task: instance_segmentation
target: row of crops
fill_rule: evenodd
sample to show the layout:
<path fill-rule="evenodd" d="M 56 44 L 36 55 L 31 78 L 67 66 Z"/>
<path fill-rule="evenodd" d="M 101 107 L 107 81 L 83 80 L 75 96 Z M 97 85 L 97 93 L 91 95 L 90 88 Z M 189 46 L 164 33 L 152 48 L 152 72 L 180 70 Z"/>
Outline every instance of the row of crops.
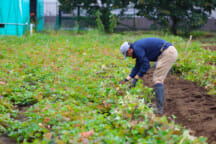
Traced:
<path fill-rule="evenodd" d="M 173 69 L 187 79 L 194 81 L 205 87 L 212 94 L 216 93 L 215 82 L 215 76 L 216 72 L 215 65 L 216 53 L 209 50 L 202 49 L 200 42 L 191 42 L 189 47 L 187 40 L 176 36 L 148 34 L 144 33 L 124 33 L 108 35 L 99 33 L 96 31 L 89 31 L 82 34 L 64 32 L 60 32 L 55 34 L 35 34 L 34 36 L 16 37 L 0 37 L 0 122 L 0 134 L 5 134 L 14 139 L 19 143 L 56 143 L 60 144 L 73 143 L 106 143 L 110 144 L 135 143 L 205 143 L 206 138 L 202 137 L 197 138 L 190 135 L 188 130 L 174 123 L 175 116 L 173 116 L 173 121 L 169 122 L 165 116 L 161 117 L 156 117 L 153 112 L 145 103 L 151 103 L 150 99 L 155 96 L 151 88 L 145 87 L 144 88 L 140 80 L 136 88 L 128 89 L 128 85 L 119 85 L 119 81 L 125 78 L 133 67 L 134 61 L 130 59 L 124 61 L 122 56 L 119 51 L 120 44 L 124 41 L 134 41 L 146 37 L 159 37 L 169 41 L 175 45 L 179 52 L 179 57 Z M 25 107 L 25 111 L 21 113 L 20 109 Z"/>

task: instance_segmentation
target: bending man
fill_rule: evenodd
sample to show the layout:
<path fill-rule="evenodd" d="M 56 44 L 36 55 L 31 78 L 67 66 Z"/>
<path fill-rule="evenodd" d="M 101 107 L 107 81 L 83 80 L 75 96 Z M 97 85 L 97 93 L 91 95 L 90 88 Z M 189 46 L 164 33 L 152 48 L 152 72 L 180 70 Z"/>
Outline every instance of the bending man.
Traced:
<path fill-rule="evenodd" d="M 150 66 L 149 62 L 152 61 L 157 61 L 156 69 L 155 70 L 153 74 L 154 89 L 156 96 L 157 113 L 161 114 L 163 113 L 164 105 L 164 86 L 163 84 L 166 77 L 173 64 L 176 60 L 178 54 L 176 48 L 170 43 L 162 39 L 156 38 L 145 38 L 131 43 L 125 42 L 121 45 L 120 50 L 120 52 L 124 55 L 125 59 L 127 57 L 131 57 L 136 59 L 136 63 L 129 76 L 124 80 L 119 83 L 123 84 L 128 81 L 132 79 L 133 79 L 132 84 L 134 86 L 135 86 L 138 79 L 142 78 L 145 73 L 149 70 Z"/>

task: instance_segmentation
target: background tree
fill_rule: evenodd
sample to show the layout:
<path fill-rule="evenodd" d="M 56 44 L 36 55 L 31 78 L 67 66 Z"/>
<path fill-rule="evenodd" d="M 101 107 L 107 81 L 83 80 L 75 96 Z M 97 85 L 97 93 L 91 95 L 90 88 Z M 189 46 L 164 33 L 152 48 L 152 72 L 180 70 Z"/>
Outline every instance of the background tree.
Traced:
<path fill-rule="evenodd" d="M 190 32 L 190 31 L 200 27 L 207 23 L 208 18 L 213 10 L 215 9 L 216 5 L 216 0 L 171 0 L 173 1 L 167 0 L 138 0 L 135 7 L 139 10 L 138 15 L 144 16 L 154 21 L 163 28 L 166 27 L 166 28 L 170 28 L 171 32 L 176 35 L 182 33 L 186 34 Z"/>
<path fill-rule="evenodd" d="M 115 21 L 114 17 L 111 12 L 111 10 L 116 9 L 121 9 L 121 13 L 119 14 L 123 14 L 123 13 L 126 9 L 127 5 L 129 4 L 130 0 L 121 0 L 123 1 L 115 0 L 59 0 L 60 4 L 60 9 L 69 11 L 74 9 L 80 6 L 86 10 L 90 17 L 91 16 L 96 16 L 97 11 L 101 12 L 100 13 L 100 16 L 102 23 L 104 26 L 105 33 L 106 32 L 112 32 L 115 25 Z"/>

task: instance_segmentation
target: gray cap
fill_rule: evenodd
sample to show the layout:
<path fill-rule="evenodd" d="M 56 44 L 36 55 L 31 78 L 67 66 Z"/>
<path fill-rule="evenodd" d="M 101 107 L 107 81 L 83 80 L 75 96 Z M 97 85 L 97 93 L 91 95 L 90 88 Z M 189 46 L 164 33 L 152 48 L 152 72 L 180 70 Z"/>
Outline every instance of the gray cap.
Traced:
<path fill-rule="evenodd" d="M 126 59 L 128 48 L 129 50 L 130 46 L 128 42 L 125 42 L 121 45 L 120 50 L 120 51 L 124 56 Z"/>

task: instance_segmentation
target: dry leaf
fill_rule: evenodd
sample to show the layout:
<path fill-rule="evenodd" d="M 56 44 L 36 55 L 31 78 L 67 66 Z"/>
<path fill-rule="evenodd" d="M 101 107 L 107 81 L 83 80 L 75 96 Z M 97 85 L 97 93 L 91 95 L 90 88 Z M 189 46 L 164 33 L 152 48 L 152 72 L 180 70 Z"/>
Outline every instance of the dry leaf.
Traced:
<path fill-rule="evenodd" d="M 89 140 L 86 138 L 81 138 L 82 143 L 85 144 L 89 144 Z"/>
<path fill-rule="evenodd" d="M 45 117 L 44 120 L 45 123 L 47 123 L 51 120 L 50 119 L 49 117 Z"/>
<path fill-rule="evenodd" d="M 107 106 L 108 108 L 108 103 L 105 101 L 103 101 L 103 103 L 106 109 Z"/>
<path fill-rule="evenodd" d="M 81 135 L 81 137 L 89 137 L 93 135 L 94 134 L 94 130 L 91 130 L 87 132 L 82 132 Z"/>
<path fill-rule="evenodd" d="M 57 90 L 54 88 L 49 89 L 52 91 L 53 91 Z"/>
<path fill-rule="evenodd" d="M 47 133 L 43 136 L 47 139 L 50 140 L 52 136 L 52 135 L 51 131 L 50 133 Z"/>
<path fill-rule="evenodd" d="M 58 139 L 57 144 L 65 144 L 63 140 L 59 140 Z"/>
<path fill-rule="evenodd" d="M 46 106 L 46 107 L 41 110 L 44 111 L 52 107 L 49 105 Z"/>
<path fill-rule="evenodd" d="M 67 107 L 71 112 L 72 108 L 68 105 L 67 106 Z"/>
<path fill-rule="evenodd" d="M 43 126 L 43 124 L 41 123 L 37 124 L 40 126 L 41 129 Z"/>
<path fill-rule="evenodd" d="M 2 81 L 0 81 L 0 85 L 5 85 L 6 83 Z"/>
<path fill-rule="evenodd" d="M 65 87 L 66 90 L 70 90 L 70 88 L 69 87 Z"/>

